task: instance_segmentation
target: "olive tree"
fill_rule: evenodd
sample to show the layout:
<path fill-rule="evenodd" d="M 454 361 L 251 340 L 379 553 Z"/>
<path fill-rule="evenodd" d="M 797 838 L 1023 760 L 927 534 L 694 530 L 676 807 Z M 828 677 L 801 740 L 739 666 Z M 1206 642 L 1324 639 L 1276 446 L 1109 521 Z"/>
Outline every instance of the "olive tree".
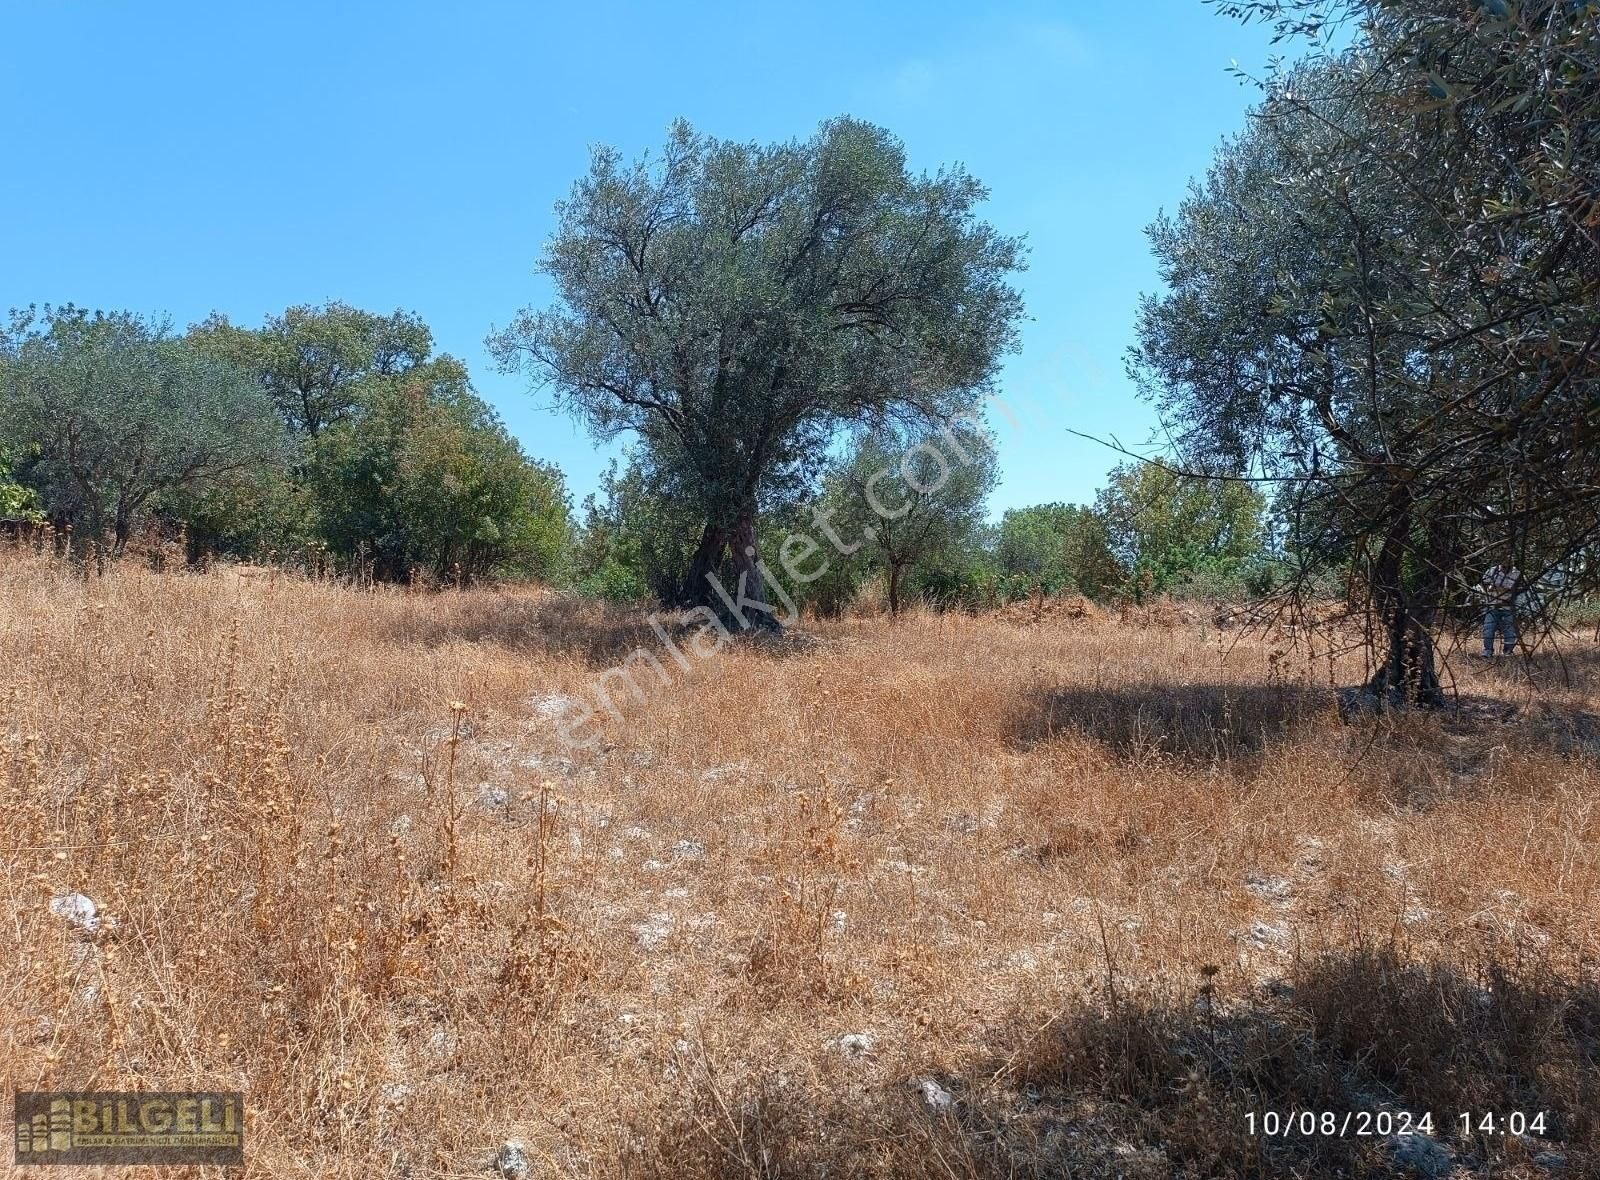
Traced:
<path fill-rule="evenodd" d="M 660 154 L 627 165 L 613 149 L 601 148 L 564 203 L 540 264 L 558 293 L 553 307 L 525 310 L 488 341 L 505 370 L 533 373 L 601 439 L 635 431 L 677 493 L 694 506 L 702 522 L 678 596 L 684 603 L 709 601 L 708 582 L 726 565 L 737 578 L 739 602 L 760 603 L 763 593 L 757 522 L 764 503 L 789 496 L 823 467 L 828 446 L 841 428 L 903 412 L 941 419 L 972 407 L 1015 339 L 1021 298 L 1006 280 L 1020 265 L 1022 246 L 978 218 L 985 188 L 957 166 L 921 176 L 908 170 L 902 144 L 880 127 L 844 117 L 824 123 L 810 140 L 765 145 L 716 140 L 678 122 Z M 769 610 L 752 622 L 775 625 Z"/>
<path fill-rule="evenodd" d="M 0 409 L 11 437 L 30 453 L 29 479 L 42 493 L 46 512 L 59 521 L 84 527 L 98 539 L 109 538 L 113 553 L 123 550 L 139 517 L 159 494 L 203 484 L 282 457 L 285 437 L 271 403 L 251 377 L 225 362 L 201 354 L 163 326 L 126 313 L 93 313 L 70 307 L 14 312 L 0 343 Z"/>
<path fill-rule="evenodd" d="M 969 548 L 984 524 L 985 504 L 999 477 L 992 439 L 979 430 L 961 424 L 945 428 L 894 427 L 865 434 L 831 476 L 826 494 L 838 534 L 854 540 L 856 560 L 868 570 L 882 571 L 890 616 L 899 614 L 903 584 L 910 573 Z"/>
<path fill-rule="evenodd" d="M 1547 563 L 1564 561 L 1600 536 L 1600 395 L 1600 214 L 1600 78 L 1592 7 L 1551 0 L 1478 7 L 1439 0 L 1407 2 L 1224 4 L 1227 10 L 1278 20 L 1284 34 L 1323 32 L 1332 19 L 1355 18 L 1347 48 L 1325 52 L 1270 82 L 1247 131 L 1222 149 L 1205 182 L 1150 232 L 1167 290 L 1144 301 L 1131 366 L 1179 439 L 1184 464 L 1207 474 L 1250 474 L 1276 481 L 1299 586 L 1322 570 L 1345 568 L 1365 607 L 1376 657 L 1369 687 L 1379 697 L 1437 704 L 1441 699 L 1432 635 L 1490 549 L 1510 545 Z"/>

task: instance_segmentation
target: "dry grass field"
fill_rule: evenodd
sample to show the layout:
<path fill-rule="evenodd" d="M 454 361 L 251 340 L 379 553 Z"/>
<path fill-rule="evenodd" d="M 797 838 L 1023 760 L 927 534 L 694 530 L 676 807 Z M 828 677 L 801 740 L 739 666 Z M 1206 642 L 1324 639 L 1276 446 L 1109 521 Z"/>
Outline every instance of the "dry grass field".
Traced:
<path fill-rule="evenodd" d="M 263 571 L 90 577 L 29 557 L 0 557 L 0 1086 L 248 1091 L 248 1177 L 950 1177 L 1061 1176 L 1588 1175 L 1600 1164 L 1600 984 L 1595 971 L 1600 890 L 1600 729 L 1592 729 L 1599 648 L 1566 652 L 1569 688 L 1554 660 L 1486 668 L 1451 661 L 1468 705 L 1446 716 L 1339 719 L 1333 686 L 1358 682 L 1361 663 L 1190 621 L 932 616 L 817 624 L 783 644 L 739 644 L 627 704 L 591 750 L 565 750 L 549 714 L 635 645 L 660 646 L 639 618 L 534 592 L 364 593 Z M 1434 1135 L 1252 1134 L 1251 1118 L 1295 1111 L 1432 1112 Z M 1463 1135 L 1459 1113 L 1547 1112 L 1543 1135 Z M 58 899 L 91 898 L 95 920 Z"/>

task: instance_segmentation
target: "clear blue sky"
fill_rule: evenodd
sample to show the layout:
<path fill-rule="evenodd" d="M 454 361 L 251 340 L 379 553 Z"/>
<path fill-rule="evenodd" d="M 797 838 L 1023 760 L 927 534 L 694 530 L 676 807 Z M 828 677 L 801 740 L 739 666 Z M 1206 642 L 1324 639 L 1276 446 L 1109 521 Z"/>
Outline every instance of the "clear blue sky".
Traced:
<path fill-rule="evenodd" d="M 433 327 L 440 349 L 459 355 L 529 452 L 563 467 L 577 503 L 594 485 L 605 460 L 583 433 L 517 378 L 495 374 L 482 345 L 487 329 L 550 293 L 531 268 L 552 223 L 551 208 L 586 166 L 590 144 L 611 143 L 630 155 L 658 144 L 674 116 L 721 137 L 768 140 L 807 136 L 823 118 L 846 113 L 882 123 L 901 137 L 916 168 L 960 161 L 991 188 L 990 220 L 1031 240 L 1024 349 L 1004 370 L 1004 392 L 1027 413 L 1021 432 L 999 421 L 1003 482 L 991 507 L 1091 498 L 1115 456 L 1064 432 L 1066 427 L 1140 441 L 1153 423 L 1121 372 L 1138 294 L 1156 282 L 1141 229 L 1162 206 L 1172 207 L 1224 135 L 1238 129 L 1254 93 L 1226 73 L 1232 58 L 1257 71 L 1269 55 L 1264 33 L 1217 16 L 1199 0 L 1128 3 L 635 4 L 425 3 L 118 3 L 111 0 L 0 0 L 0 306 L 50 302 L 168 314 L 182 326 L 216 309 L 247 325 L 291 304 L 339 299 L 374 310 L 414 309 Z"/>

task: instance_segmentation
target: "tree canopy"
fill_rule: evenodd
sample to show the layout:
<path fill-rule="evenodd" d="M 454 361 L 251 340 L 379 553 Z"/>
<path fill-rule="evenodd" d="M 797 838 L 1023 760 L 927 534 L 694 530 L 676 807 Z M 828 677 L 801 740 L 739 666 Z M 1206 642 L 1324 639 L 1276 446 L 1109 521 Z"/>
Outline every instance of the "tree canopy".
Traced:
<path fill-rule="evenodd" d="M 1265 497 L 1250 483 L 1189 477 L 1155 464 L 1123 464 L 1112 471 L 1095 504 L 1108 552 L 1117 560 L 1125 579 L 1140 589 L 1166 591 L 1186 576 L 1206 570 L 1226 576 L 1236 575 L 1247 562 L 1263 553 Z"/>
<path fill-rule="evenodd" d="M 1097 599 L 1120 587 L 1127 577 L 1111 550 L 1104 518 L 1091 507 L 1058 503 L 1048 503 L 1007 510 L 1001 520 L 996 541 L 996 561 L 1001 574 L 1015 583 L 1015 590 L 1026 593 L 1038 588 L 1051 593 L 1071 589 Z"/>
<path fill-rule="evenodd" d="M 555 467 L 528 459 L 489 406 L 474 391 L 465 365 L 452 356 L 434 353 L 432 333 L 418 316 L 399 311 L 384 316 L 337 303 L 293 307 L 252 330 L 216 314 L 189 331 L 193 347 L 247 371 L 273 404 L 297 446 L 290 465 L 244 486 L 228 486 L 174 506 L 178 513 L 205 526 L 207 539 L 228 550 L 324 548 L 329 555 L 381 579 L 402 580 L 416 571 L 441 579 L 469 579 L 497 571 L 554 578 L 565 563 L 569 519 L 564 480 Z"/>
<path fill-rule="evenodd" d="M 51 516 L 109 540 L 114 553 L 123 550 L 138 519 L 161 493 L 197 486 L 276 461 L 285 453 L 284 431 L 265 396 L 245 372 L 195 349 L 162 326 L 125 313 L 91 313 L 71 306 L 16 313 L 0 343 L 6 362 L 0 366 L 0 409 L 8 434 L 30 454 L 29 474 Z"/>
<path fill-rule="evenodd" d="M 433 334 L 418 316 L 400 311 L 384 316 L 335 302 L 323 306 L 297 305 L 267 319 L 259 330 L 240 327 L 218 313 L 192 328 L 189 336 L 196 346 L 255 374 L 292 432 L 314 439 L 327 428 L 351 417 L 359 408 L 364 391 L 376 385 L 404 382 L 467 386 L 466 368 L 452 357 L 432 357 Z"/>

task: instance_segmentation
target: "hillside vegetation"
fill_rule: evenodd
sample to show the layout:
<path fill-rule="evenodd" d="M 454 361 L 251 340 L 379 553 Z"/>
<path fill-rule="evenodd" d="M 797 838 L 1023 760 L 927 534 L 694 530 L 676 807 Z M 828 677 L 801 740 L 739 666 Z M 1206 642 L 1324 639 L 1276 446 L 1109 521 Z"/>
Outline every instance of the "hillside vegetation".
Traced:
<path fill-rule="evenodd" d="M 366 591 L 250 568 L 158 576 L 124 563 L 103 578 L 25 554 L 0 557 L 0 816 L 0 1087 L 239 1088 L 249 1093 L 248 1177 L 663 1176 L 957 1176 L 1390 1174 L 1400 1163 L 1494 1175 L 1583 1174 L 1600 1146 L 1594 915 L 1600 886 L 1594 644 L 1554 656 L 1459 670 L 1458 709 L 1341 721 L 1331 684 L 1357 682 L 1363 670 L 1289 641 L 1158 617 L 907 615 L 820 623 L 774 642 L 738 644 L 628 700 L 589 750 L 564 747 L 550 718 L 637 644 L 660 644 L 640 618 L 535 590 Z M 1250 1115 L 1293 1109 L 1433 1112 L 1432 1137 L 1251 1135 Z M 1549 1112 L 1540 1136 L 1464 1137 L 1459 1111 Z"/>

